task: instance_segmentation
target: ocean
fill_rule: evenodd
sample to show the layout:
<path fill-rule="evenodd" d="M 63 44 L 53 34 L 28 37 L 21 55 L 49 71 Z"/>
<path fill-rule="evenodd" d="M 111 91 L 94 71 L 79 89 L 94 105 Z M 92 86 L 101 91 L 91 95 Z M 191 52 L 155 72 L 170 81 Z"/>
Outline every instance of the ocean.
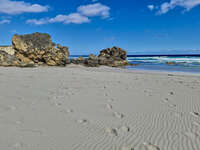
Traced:
<path fill-rule="evenodd" d="M 135 66 L 127 66 L 126 69 L 135 70 L 149 70 L 154 71 L 173 72 L 181 72 L 196 73 L 200 73 L 200 56 L 199 54 L 197 55 L 128 55 L 128 61 L 132 64 L 138 64 Z M 70 57 L 73 58 L 78 57 L 77 55 L 75 56 L 76 55 Z M 83 56 L 86 57 L 88 56 Z"/>

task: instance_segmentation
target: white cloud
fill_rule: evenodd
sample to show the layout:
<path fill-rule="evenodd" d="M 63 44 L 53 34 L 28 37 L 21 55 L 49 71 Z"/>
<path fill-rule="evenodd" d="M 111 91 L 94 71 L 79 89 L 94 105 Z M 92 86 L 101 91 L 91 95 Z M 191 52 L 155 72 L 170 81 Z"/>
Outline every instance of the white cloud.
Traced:
<path fill-rule="evenodd" d="M 49 21 L 49 19 L 43 19 L 45 18 L 40 19 L 36 20 L 38 19 L 30 19 L 25 22 L 28 24 L 40 25 L 47 24 Z"/>
<path fill-rule="evenodd" d="M 152 9 L 153 11 L 155 7 L 153 6 L 155 5 L 148 5 L 148 7 L 147 5 L 148 9 L 152 11 Z"/>
<path fill-rule="evenodd" d="M 161 5 L 159 9 L 159 13 L 158 11 L 159 14 L 164 14 L 171 10 L 172 10 L 177 7 L 182 7 L 187 11 L 189 11 L 193 8 L 199 5 L 200 5 L 200 0 L 170 0 L 170 2 L 166 2 L 162 4 Z"/>
<path fill-rule="evenodd" d="M 104 18 L 108 18 L 110 15 L 110 8 L 107 6 L 100 3 L 97 3 L 93 4 L 85 5 L 78 7 L 77 11 L 81 14 L 89 17 L 100 16 Z"/>
<path fill-rule="evenodd" d="M 88 17 L 82 15 L 78 13 L 71 13 L 73 14 L 69 14 L 66 18 L 66 21 L 63 23 L 69 24 L 70 23 L 79 24 L 91 22 L 90 21 L 88 18 Z"/>
<path fill-rule="evenodd" d="M 0 13 L 10 14 L 14 15 L 12 14 L 30 13 L 37 13 L 44 12 L 48 11 L 48 6 L 44 6 L 37 4 L 33 4 L 27 3 L 23 1 L 19 1 L 5 0 L 0 0 Z"/>
<path fill-rule="evenodd" d="M 90 17 L 101 16 L 102 18 L 106 18 L 109 17 L 110 13 L 109 12 L 110 8 L 107 6 L 103 5 L 99 3 L 95 3 L 95 4 L 86 5 L 78 7 L 76 13 L 71 13 L 68 15 L 64 15 L 60 14 L 53 18 L 49 18 L 35 19 L 30 19 L 25 22 L 28 24 L 32 24 L 39 25 L 53 23 L 58 23 L 71 24 L 69 23 L 78 24 L 89 23 L 91 21 L 90 18 Z"/>
<path fill-rule="evenodd" d="M 65 22 L 67 19 L 67 15 L 58 15 L 54 18 L 49 19 L 50 24 L 51 23 L 60 22 Z"/>
<path fill-rule="evenodd" d="M 87 23 L 90 22 L 89 18 L 78 13 L 72 13 L 68 15 L 58 15 L 54 18 L 52 18 L 48 21 L 51 23 L 60 22 L 64 22 L 62 23 L 68 24 L 72 23 L 77 24 Z"/>
<path fill-rule="evenodd" d="M 47 18 L 37 19 L 39 20 L 35 19 L 30 19 L 25 22 L 28 24 L 41 25 L 45 24 L 54 23 L 58 23 L 58 22 L 66 24 L 71 24 L 69 23 L 78 24 L 88 23 L 90 22 L 89 18 L 78 13 L 72 13 L 68 15 L 58 15 L 54 18 Z"/>
<path fill-rule="evenodd" d="M 1 24 L 10 24 L 11 21 L 7 19 L 3 19 L 5 20 L 1 20 L 0 23 Z"/>

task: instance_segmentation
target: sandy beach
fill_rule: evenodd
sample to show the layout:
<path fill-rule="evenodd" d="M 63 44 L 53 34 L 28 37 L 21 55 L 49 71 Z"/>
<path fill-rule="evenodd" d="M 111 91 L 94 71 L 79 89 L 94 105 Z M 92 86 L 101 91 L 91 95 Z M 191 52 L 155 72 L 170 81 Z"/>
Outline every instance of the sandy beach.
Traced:
<path fill-rule="evenodd" d="M 81 66 L 71 65 L 66 67 L 11 68 L 5 68 L 1 67 L 0 78 L 0 149 L 5 150 L 134 150 L 200 150 L 200 75 L 153 72 L 129 71 L 124 69 L 104 67 L 96 68 L 88 68 Z"/>

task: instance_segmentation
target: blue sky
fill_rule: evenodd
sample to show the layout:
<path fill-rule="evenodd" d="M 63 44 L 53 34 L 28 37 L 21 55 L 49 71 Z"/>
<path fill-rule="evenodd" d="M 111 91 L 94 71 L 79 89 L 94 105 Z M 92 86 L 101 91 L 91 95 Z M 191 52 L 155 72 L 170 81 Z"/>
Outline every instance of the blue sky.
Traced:
<path fill-rule="evenodd" d="M 69 47 L 71 54 L 86 54 L 93 53 L 97 54 L 99 50 L 116 45 L 127 50 L 129 54 L 137 54 L 168 53 L 200 53 L 200 0 L 61 0 L 51 1 L 45 0 L 41 1 L 37 0 L 0 0 L 0 45 L 10 45 L 12 36 L 14 34 L 22 34 L 36 32 L 42 32 L 49 33 L 52 37 L 53 41 Z"/>

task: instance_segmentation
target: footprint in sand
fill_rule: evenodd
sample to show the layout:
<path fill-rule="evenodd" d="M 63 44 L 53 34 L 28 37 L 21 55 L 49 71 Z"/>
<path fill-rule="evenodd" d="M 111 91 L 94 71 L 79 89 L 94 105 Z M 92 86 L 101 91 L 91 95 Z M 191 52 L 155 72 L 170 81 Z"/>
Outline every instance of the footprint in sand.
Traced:
<path fill-rule="evenodd" d="M 134 150 L 134 148 L 130 146 L 123 146 L 123 148 L 122 146 L 120 150 Z"/>
<path fill-rule="evenodd" d="M 82 124 L 87 124 L 88 122 L 88 120 L 84 119 L 81 119 L 77 120 L 77 123 Z"/>
<path fill-rule="evenodd" d="M 183 113 L 181 112 L 173 112 L 174 116 L 179 118 L 182 117 L 183 117 Z"/>
<path fill-rule="evenodd" d="M 117 136 L 118 134 L 117 130 L 113 128 L 105 128 L 105 133 L 112 136 Z"/>
<path fill-rule="evenodd" d="M 112 98 L 108 100 L 109 103 L 114 102 L 114 99 Z"/>
<path fill-rule="evenodd" d="M 119 131 L 125 132 L 125 133 L 130 131 L 130 128 L 127 126 L 123 126 L 119 128 L 121 130 Z"/>
<path fill-rule="evenodd" d="M 24 146 L 25 145 L 21 142 L 18 142 L 14 143 L 12 147 L 17 150 L 21 150 Z"/>
<path fill-rule="evenodd" d="M 117 118 L 121 119 L 125 117 L 124 116 L 123 114 L 118 112 L 114 112 L 114 116 Z"/>
<path fill-rule="evenodd" d="M 189 113 L 195 117 L 200 117 L 200 114 L 197 112 L 191 112 Z"/>
<path fill-rule="evenodd" d="M 25 122 L 21 120 L 17 120 L 16 122 L 15 120 L 15 124 L 20 125 L 21 125 Z"/>
<path fill-rule="evenodd" d="M 169 104 L 168 106 L 172 108 L 175 108 L 176 106 L 176 104 Z"/>
<path fill-rule="evenodd" d="M 106 93 L 103 95 L 106 97 L 108 97 L 108 94 Z"/>
<path fill-rule="evenodd" d="M 67 113 L 71 113 L 75 112 L 71 109 L 66 110 Z"/>
<path fill-rule="evenodd" d="M 162 101 L 165 103 L 169 103 L 168 105 L 169 107 L 174 108 L 178 106 L 176 104 L 172 104 L 168 102 L 170 101 L 168 100 L 170 99 L 166 98 Z"/>
<path fill-rule="evenodd" d="M 43 135 L 43 131 L 41 130 L 27 129 L 20 129 L 21 132 L 25 132 L 35 134 Z"/>
<path fill-rule="evenodd" d="M 194 125 L 200 128 L 200 123 L 198 122 L 193 122 L 193 126 Z"/>
<path fill-rule="evenodd" d="M 71 109 L 66 109 L 68 110 L 64 109 L 60 111 L 60 112 L 68 114 L 68 113 L 72 113 L 75 112 Z"/>
<path fill-rule="evenodd" d="M 195 139 L 196 138 L 200 136 L 196 133 L 190 132 L 185 132 L 184 135 L 189 138 L 191 139 Z"/>
<path fill-rule="evenodd" d="M 15 111 L 17 108 L 15 106 L 9 105 L 11 106 L 7 106 L 6 109 L 7 110 Z"/>
<path fill-rule="evenodd" d="M 60 102 L 55 102 L 55 106 L 61 106 L 63 104 Z"/>
<path fill-rule="evenodd" d="M 143 145 L 145 149 L 146 150 L 159 150 L 161 149 L 157 146 L 150 143 L 145 143 L 147 142 L 143 143 Z"/>
<path fill-rule="evenodd" d="M 111 104 L 106 104 L 106 108 L 110 110 L 113 108 Z"/>
<path fill-rule="evenodd" d="M 166 98 L 161 101 L 164 103 L 169 103 L 169 99 L 167 98 Z"/>
<path fill-rule="evenodd" d="M 2 106 L 0 109 L 1 110 L 4 112 L 11 111 L 15 111 L 17 108 L 14 106 Z"/>

